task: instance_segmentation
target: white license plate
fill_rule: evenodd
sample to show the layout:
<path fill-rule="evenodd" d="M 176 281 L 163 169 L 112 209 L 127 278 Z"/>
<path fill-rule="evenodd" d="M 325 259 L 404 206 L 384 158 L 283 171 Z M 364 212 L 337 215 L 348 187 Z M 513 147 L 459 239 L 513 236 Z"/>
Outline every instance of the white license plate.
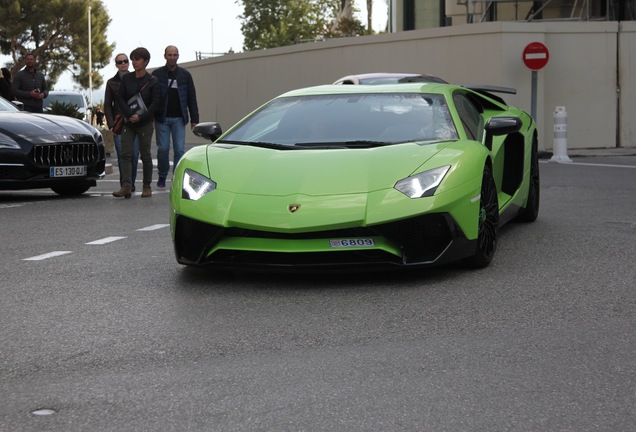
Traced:
<path fill-rule="evenodd" d="M 50 167 L 50 177 L 67 177 L 84 176 L 86 175 L 87 167 L 85 166 L 68 166 L 64 167 Z"/>
<path fill-rule="evenodd" d="M 358 238 L 354 239 L 334 239 L 330 240 L 330 244 L 331 248 L 349 248 L 368 247 L 375 246 L 374 240 L 370 238 Z"/>

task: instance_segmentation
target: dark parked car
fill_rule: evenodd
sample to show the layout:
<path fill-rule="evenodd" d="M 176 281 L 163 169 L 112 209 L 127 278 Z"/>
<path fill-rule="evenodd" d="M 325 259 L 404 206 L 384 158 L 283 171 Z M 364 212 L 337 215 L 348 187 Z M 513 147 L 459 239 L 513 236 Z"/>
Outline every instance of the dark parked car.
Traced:
<path fill-rule="evenodd" d="M 105 156 L 104 141 L 100 131 L 83 121 L 69 117 L 45 114 L 34 114 L 21 111 L 12 103 L 0 97 L 0 190 L 20 190 L 38 188 L 49 188 L 61 195 L 80 195 L 96 184 L 96 180 L 105 177 Z"/>
<path fill-rule="evenodd" d="M 44 99 L 43 103 L 44 113 L 51 111 L 52 106 L 57 103 L 69 105 L 75 107 L 83 120 L 90 123 L 90 112 L 85 96 L 78 92 L 68 91 L 50 91 L 48 96 Z"/>

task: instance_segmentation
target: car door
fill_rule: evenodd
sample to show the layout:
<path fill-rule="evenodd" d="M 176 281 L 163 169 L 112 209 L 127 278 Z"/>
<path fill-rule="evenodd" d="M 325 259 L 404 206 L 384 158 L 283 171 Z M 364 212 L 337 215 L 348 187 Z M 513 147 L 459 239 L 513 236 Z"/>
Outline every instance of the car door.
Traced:
<path fill-rule="evenodd" d="M 453 97 L 456 108 L 465 130 L 469 138 L 484 143 L 485 127 L 486 122 L 494 112 L 483 107 L 493 105 L 487 101 L 481 102 L 481 97 L 473 93 L 456 92 Z M 503 144 L 505 140 L 506 136 L 498 136 L 493 138 L 493 143 L 491 151 L 491 158 L 493 166 L 493 175 L 499 194 L 499 201 L 500 207 L 508 201 L 510 197 L 506 194 L 501 194 L 502 188 L 506 161 L 505 154 L 505 147 Z"/>

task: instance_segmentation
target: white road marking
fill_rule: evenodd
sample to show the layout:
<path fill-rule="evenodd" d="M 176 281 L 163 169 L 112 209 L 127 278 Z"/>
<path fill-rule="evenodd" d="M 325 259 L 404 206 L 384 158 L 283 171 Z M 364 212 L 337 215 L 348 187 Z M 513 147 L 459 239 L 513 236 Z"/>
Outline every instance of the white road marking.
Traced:
<path fill-rule="evenodd" d="M 168 224 L 157 224 L 135 230 L 138 231 L 152 231 L 171 226 Z"/>
<path fill-rule="evenodd" d="M 72 253 L 72 251 L 55 251 L 45 254 L 41 255 L 23 259 L 23 260 L 30 261 L 34 261 L 43 260 L 54 257 L 67 254 Z"/>
<path fill-rule="evenodd" d="M 101 245 L 109 243 L 123 239 L 128 238 L 124 236 L 113 236 L 112 237 L 108 237 L 98 240 L 92 241 L 84 244 L 88 245 Z"/>
<path fill-rule="evenodd" d="M 73 253 L 73 251 L 54 251 L 44 254 L 40 255 L 22 259 L 26 261 L 37 261 L 55 257 L 67 254 Z M 112 236 L 85 243 L 85 245 L 102 245 L 121 240 L 128 238 L 127 236 Z M 167 224 L 155 224 L 142 228 L 135 230 L 138 231 L 152 231 L 168 227 L 171 225 Z"/>

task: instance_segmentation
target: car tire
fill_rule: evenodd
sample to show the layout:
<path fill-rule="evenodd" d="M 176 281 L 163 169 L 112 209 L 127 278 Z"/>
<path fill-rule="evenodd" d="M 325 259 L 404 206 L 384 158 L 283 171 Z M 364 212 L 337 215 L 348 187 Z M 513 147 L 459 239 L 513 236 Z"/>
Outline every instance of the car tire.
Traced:
<path fill-rule="evenodd" d="M 534 222 L 537 218 L 539 213 L 540 197 L 540 183 L 538 149 L 538 142 L 536 136 L 533 140 L 530 173 L 530 182 L 526 205 L 525 207 L 521 209 L 515 220 L 521 222 Z"/>
<path fill-rule="evenodd" d="M 80 195 L 87 191 L 90 187 L 90 185 L 86 183 L 69 183 L 71 184 L 55 185 L 50 188 L 56 193 L 63 196 L 73 196 Z"/>
<path fill-rule="evenodd" d="M 485 166 L 483 174 L 480 198 L 480 204 L 478 220 L 478 236 L 476 249 L 474 255 L 466 259 L 465 262 L 469 267 L 476 268 L 482 268 L 486 267 L 491 263 L 496 251 L 499 228 L 499 212 L 498 199 L 496 185 L 494 181 L 491 168 L 489 166 Z"/>

